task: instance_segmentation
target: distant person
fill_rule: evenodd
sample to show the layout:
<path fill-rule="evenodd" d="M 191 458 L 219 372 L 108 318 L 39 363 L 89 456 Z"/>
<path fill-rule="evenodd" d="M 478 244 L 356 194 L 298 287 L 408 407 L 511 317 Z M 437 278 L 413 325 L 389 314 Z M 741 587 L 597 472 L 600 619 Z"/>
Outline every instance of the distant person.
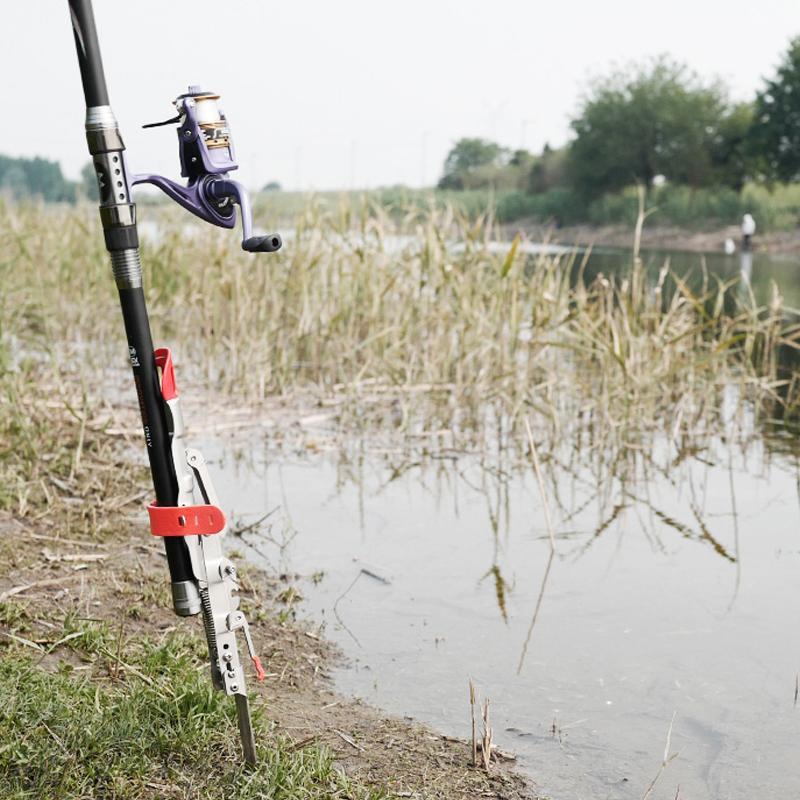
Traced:
<path fill-rule="evenodd" d="M 752 250 L 752 238 L 756 231 L 756 223 L 752 215 L 747 212 L 743 217 L 741 228 L 742 229 L 743 245 L 742 243 L 743 250 L 748 251 Z"/>

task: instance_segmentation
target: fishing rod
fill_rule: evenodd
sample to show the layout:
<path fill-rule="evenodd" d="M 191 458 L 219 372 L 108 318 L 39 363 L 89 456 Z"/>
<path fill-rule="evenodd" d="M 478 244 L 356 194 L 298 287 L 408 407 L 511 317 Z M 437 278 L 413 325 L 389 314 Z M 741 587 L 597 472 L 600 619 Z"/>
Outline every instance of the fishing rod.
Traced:
<path fill-rule="evenodd" d="M 214 687 L 235 698 L 244 758 L 253 765 L 256 759 L 245 676 L 236 640 L 241 631 L 258 680 L 264 680 L 264 671 L 256 653 L 245 616 L 239 608 L 237 571 L 221 547 L 228 526 L 201 452 L 187 447 L 171 352 L 166 348 L 154 349 L 144 294 L 133 186 L 148 183 L 160 188 L 167 196 L 204 221 L 225 228 L 235 228 L 237 205 L 242 225 L 242 249 L 251 252 L 275 252 L 282 244 L 279 234 L 253 235 L 250 201 L 245 187 L 228 176 L 237 167 L 229 126 L 215 93 L 193 85 L 174 101 L 176 116 L 144 127 L 176 124 L 182 177 L 187 179 L 186 186 L 154 173 L 129 176 L 123 141 L 110 105 L 91 0 L 68 0 L 86 105 L 86 137 L 99 189 L 101 223 L 120 302 L 156 500 L 148 506 L 152 534 L 163 538 L 169 569 L 174 610 L 180 617 L 202 614 Z"/>

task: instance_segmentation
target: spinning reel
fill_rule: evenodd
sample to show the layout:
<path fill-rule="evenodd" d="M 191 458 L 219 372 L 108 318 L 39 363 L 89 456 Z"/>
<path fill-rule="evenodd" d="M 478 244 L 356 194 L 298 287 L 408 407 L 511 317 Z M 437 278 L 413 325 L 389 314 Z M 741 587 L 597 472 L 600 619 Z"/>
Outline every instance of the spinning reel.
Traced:
<path fill-rule="evenodd" d="M 198 86 L 189 86 L 188 91 L 178 96 L 174 103 L 178 112 L 177 116 L 161 122 L 146 124 L 144 128 L 158 127 L 177 123 L 181 175 L 188 180 L 186 187 L 160 175 L 144 174 L 132 176 L 132 185 L 149 183 L 162 190 L 167 196 L 204 221 L 225 228 L 234 228 L 236 223 L 235 205 L 239 205 L 243 231 L 242 248 L 249 252 L 274 252 L 282 247 L 281 237 L 276 233 L 254 237 L 252 230 L 252 214 L 248 192 L 239 182 L 228 179 L 228 172 L 238 169 L 228 122 L 218 105 L 219 95 L 203 90 Z"/>

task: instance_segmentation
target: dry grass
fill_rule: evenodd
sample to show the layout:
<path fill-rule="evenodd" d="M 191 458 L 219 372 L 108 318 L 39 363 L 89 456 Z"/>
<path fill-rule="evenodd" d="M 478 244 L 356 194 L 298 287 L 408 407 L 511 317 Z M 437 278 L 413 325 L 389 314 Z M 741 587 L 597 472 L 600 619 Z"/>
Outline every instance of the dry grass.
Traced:
<path fill-rule="evenodd" d="M 217 390 L 248 400 L 300 392 L 344 398 L 339 414 L 363 419 L 364 402 L 389 411 L 383 420 L 406 431 L 442 428 L 479 439 L 509 430 L 519 433 L 526 414 L 558 436 L 568 429 L 619 444 L 636 443 L 654 430 L 674 436 L 720 426 L 716 414 L 724 394 L 734 386 L 738 400 L 763 418 L 772 416 L 776 402 L 795 402 L 793 378 L 778 373 L 779 352 L 797 347 L 798 326 L 787 323 L 777 288 L 768 307 L 758 308 L 748 294 L 699 270 L 692 279 L 671 274 L 667 266 L 651 281 L 638 264 L 589 282 L 574 256 L 525 256 L 521 251 L 496 252 L 492 220 L 469 221 L 452 211 L 410 209 L 398 220 L 366 202 L 355 212 L 351 203 L 334 212 L 310 205 L 298 216 L 281 254 L 259 258 L 239 251 L 235 234 L 186 223 L 186 215 L 156 207 L 144 208 L 146 280 L 156 341 L 174 345 L 183 376 L 193 371 Z M 94 210 L 0 206 L 0 269 L 4 338 L 13 353 L 26 352 L 76 372 L 125 364 L 119 313 Z"/>

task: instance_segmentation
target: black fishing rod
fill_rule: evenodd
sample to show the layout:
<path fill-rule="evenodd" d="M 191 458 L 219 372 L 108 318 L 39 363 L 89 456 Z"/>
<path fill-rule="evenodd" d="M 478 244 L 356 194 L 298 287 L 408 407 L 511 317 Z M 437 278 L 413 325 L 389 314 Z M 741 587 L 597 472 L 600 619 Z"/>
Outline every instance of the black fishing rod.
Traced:
<path fill-rule="evenodd" d="M 243 231 L 242 248 L 251 252 L 272 252 L 282 247 L 279 235 L 253 236 L 249 198 L 243 186 L 228 177 L 237 167 L 229 127 L 215 93 L 193 85 L 175 100 L 176 117 L 146 126 L 177 124 L 182 177 L 188 178 L 186 186 L 156 174 L 128 175 L 124 144 L 110 105 L 92 7 L 91 0 L 68 0 L 86 105 L 86 137 L 100 192 L 100 218 L 120 301 L 156 500 L 148 508 L 152 533 L 163 538 L 170 573 L 174 611 L 181 616 L 203 615 L 214 686 L 235 697 L 245 760 L 255 764 L 255 745 L 251 726 L 244 671 L 239 658 L 236 631 L 242 631 L 259 680 L 265 677 L 243 614 L 238 608 L 236 567 L 224 556 L 221 541 L 228 528 L 202 455 L 184 444 L 184 428 L 170 350 L 154 350 L 144 294 L 133 185 L 152 183 L 193 214 L 210 223 L 227 228 L 236 227 L 235 205 L 239 206 Z"/>

